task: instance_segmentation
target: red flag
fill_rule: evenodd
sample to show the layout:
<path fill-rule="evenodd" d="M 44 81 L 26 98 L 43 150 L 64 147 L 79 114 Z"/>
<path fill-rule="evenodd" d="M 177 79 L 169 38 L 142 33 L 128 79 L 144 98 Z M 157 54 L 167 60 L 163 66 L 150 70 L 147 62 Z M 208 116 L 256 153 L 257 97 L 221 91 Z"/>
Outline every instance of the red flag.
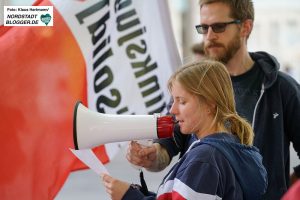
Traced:
<path fill-rule="evenodd" d="M 53 199 L 64 183 L 76 159 L 67 148 L 73 146 L 72 131 L 73 109 L 75 102 L 79 99 L 86 103 L 86 87 L 85 64 L 79 48 L 70 31 L 57 11 L 54 8 L 55 26 L 51 27 L 0 27 L 0 95 L 0 112 L 1 148 L 4 153 L 0 167 L 0 199 Z M 40 1 L 35 5 L 51 5 L 49 1 Z"/>
<path fill-rule="evenodd" d="M 124 3 L 120 1 L 111 4 L 107 1 L 78 1 L 40 0 L 33 5 L 50 6 L 54 4 L 53 13 L 54 22 L 52 27 L 9 27 L 0 26 L 0 114 L 1 145 L 4 154 L 0 168 L 0 199 L 31 199 L 53 199 L 59 191 L 71 170 L 86 168 L 68 149 L 73 147 L 73 111 L 76 101 L 80 100 L 94 110 L 120 114 L 137 113 L 150 113 L 157 112 L 163 109 L 169 100 L 167 90 L 164 86 L 173 66 L 179 66 L 179 58 L 171 36 L 169 22 L 165 16 L 167 10 L 162 1 L 132 1 Z M 103 163 L 108 163 L 118 148 L 117 143 L 115 147 L 101 147 L 94 149 L 97 155 Z M 153 15 L 144 14 L 150 9 Z M 140 8 L 135 10 L 135 5 Z"/>

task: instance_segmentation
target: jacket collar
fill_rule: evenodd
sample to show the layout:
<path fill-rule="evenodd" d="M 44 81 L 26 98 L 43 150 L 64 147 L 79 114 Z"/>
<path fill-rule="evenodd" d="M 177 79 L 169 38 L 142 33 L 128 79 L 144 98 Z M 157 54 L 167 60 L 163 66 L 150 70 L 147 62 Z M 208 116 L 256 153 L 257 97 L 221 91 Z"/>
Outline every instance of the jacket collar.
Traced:
<path fill-rule="evenodd" d="M 255 63 L 259 65 L 263 71 L 265 75 L 264 78 L 264 83 L 265 89 L 267 89 L 271 87 L 275 82 L 277 78 L 280 65 L 274 56 L 271 55 L 265 52 L 253 52 L 255 53 L 250 53 L 251 58 L 253 59 Z"/>

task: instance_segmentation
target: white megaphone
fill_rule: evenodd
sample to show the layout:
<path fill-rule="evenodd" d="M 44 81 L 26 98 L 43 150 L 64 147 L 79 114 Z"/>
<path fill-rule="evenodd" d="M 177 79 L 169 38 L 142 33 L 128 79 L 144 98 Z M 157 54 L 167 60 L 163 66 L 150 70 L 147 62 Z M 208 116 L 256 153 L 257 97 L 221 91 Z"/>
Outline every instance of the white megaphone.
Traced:
<path fill-rule="evenodd" d="M 83 149 L 89 149 L 103 144 L 115 142 L 120 142 L 134 140 L 154 139 L 161 138 L 165 138 L 172 137 L 174 128 L 174 121 L 172 116 L 164 116 L 160 117 L 159 114 L 149 115 L 124 115 L 104 114 L 93 111 L 90 110 L 81 104 L 81 102 L 77 102 L 75 106 L 74 112 L 73 125 L 73 133 L 74 145 L 76 150 Z"/>

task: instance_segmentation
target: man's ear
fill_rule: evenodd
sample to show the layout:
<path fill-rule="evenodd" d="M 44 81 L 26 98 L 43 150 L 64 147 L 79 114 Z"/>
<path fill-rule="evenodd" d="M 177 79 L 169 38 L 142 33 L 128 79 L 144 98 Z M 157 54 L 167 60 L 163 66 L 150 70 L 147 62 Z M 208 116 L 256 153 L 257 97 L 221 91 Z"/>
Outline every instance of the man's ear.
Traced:
<path fill-rule="evenodd" d="M 253 28 L 253 20 L 249 19 L 245 20 L 242 24 L 241 35 L 246 38 L 248 38 Z"/>

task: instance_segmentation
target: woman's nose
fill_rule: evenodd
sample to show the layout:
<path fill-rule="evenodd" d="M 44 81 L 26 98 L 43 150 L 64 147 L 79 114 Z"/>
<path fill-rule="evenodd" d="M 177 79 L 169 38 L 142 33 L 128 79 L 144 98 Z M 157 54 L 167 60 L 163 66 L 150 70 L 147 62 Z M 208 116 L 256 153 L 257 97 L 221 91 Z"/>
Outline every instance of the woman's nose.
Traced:
<path fill-rule="evenodd" d="M 177 110 L 176 106 L 174 102 L 171 107 L 169 113 L 170 111 L 170 113 L 175 115 L 176 114 L 178 109 Z"/>

